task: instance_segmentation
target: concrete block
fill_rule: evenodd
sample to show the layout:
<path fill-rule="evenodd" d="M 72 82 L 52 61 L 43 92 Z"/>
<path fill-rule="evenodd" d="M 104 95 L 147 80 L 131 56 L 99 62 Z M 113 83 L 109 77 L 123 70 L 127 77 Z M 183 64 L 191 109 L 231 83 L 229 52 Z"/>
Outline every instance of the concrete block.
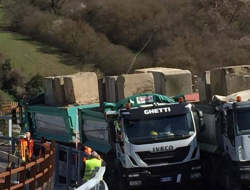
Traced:
<path fill-rule="evenodd" d="M 67 103 L 72 104 L 85 104 L 98 103 L 99 101 L 98 82 L 96 73 L 92 72 L 83 72 L 72 75 L 66 76 L 64 78 L 64 86 Z"/>
<path fill-rule="evenodd" d="M 117 91 L 116 87 L 117 89 L 116 83 L 118 76 L 106 76 L 105 78 L 104 76 L 105 86 L 105 99 L 106 97 L 105 101 L 108 102 L 116 103 L 118 99 Z"/>
<path fill-rule="evenodd" d="M 165 70 L 167 69 L 169 71 L 177 71 L 181 69 L 170 68 L 158 67 L 154 67 L 152 68 L 147 68 L 141 69 L 137 69 L 133 72 L 136 74 L 143 73 L 149 73 L 155 71 L 156 72 L 160 72 L 158 71 L 162 72 L 160 71 Z"/>
<path fill-rule="evenodd" d="M 102 107 L 104 105 L 102 104 L 106 101 L 105 88 L 105 83 L 104 79 L 98 79 L 98 83 L 99 95 L 99 102 Z"/>
<path fill-rule="evenodd" d="M 143 73 L 139 74 L 134 74 L 124 75 L 118 76 L 117 81 L 117 85 L 118 101 L 119 101 L 125 98 L 136 94 L 145 93 L 154 93 L 155 91 L 154 82 L 154 78 L 152 73 Z"/>
<path fill-rule="evenodd" d="M 45 94 L 45 104 L 52 106 L 59 106 L 65 103 L 66 101 L 66 99 L 64 89 L 64 81 L 63 76 L 54 76 L 52 77 L 46 77 L 45 76 L 43 85 Z"/>
<path fill-rule="evenodd" d="M 235 66 L 218 68 L 211 70 L 211 94 L 213 95 L 217 94 L 218 95 L 226 96 L 240 91 L 249 90 L 250 88 L 250 65 L 242 65 L 240 66 Z"/>
<path fill-rule="evenodd" d="M 155 92 L 159 94 L 163 94 L 169 96 L 173 96 L 177 95 L 181 93 L 188 94 L 192 94 L 192 75 L 190 71 L 186 70 L 177 69 L 171 68 L 155 67 L 157 68 L 151 68 L 135 70 L 135 73 L 152 73 L 154 77 L 155 88 Z"/>
<path fill-rule="evenodd" d="M 64 87 L 64 80 L 63 76 L 58 76 L 60 77 L 55 77 L 54 80 L 54 84 L 56 95 L 57 101 L 60 103 L 65 103 L 66 101 L 66 99 Z"/>
<path fill-rule="evenodd" d="M 56 94 L 54 86 L 54 77 L 45 77 L 43 82 L 43 86 L 45 94 L 45 104 L 52 106 L 57 105 L 58 103 L 56 96 Z"/>
<path fill-rule="evenodd" d="M 198 88 L 200 101 L 210 101 L 212 100 L 211 91 L 211 86 L 210 75 L 210 71 L 206 71 L 204 72 L 200 75 L 198 77 Z"/>

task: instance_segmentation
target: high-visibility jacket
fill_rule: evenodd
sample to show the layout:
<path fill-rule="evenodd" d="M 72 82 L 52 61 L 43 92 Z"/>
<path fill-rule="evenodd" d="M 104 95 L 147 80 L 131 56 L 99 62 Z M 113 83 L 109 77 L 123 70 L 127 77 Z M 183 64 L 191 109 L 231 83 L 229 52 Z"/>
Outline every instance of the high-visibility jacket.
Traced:
<path fill-rule="evenodd" d="M 25 161 L 26 161 L 26 156 L 27 142 L 25 139 L 21 139 L 20 142 L 21 149 L 20 154 L 22 160 Z"/>
<path fill-rule="evenodd" d="M 21 152 L 20 150 L 21 157 L 23 161 L 26 161 L 26 156 L 29 156 L 27 157 L 32 158 L 33 153 L 34 141 L 35 140 L 29 140 L 29 141 L 25 139 L 21 139 L 20 141 L 21 147 Z"/>
<path fill-rule="evenodd" d="M 28 146 L 29 153 L 29 157 L 32 158 L 34 145 L 34 140 L 30 140 L 28 141 L 29 147 Z"/>
<path fill-rule="evenodd" d="M 86 160 L 85 170 L 84 177 L 83 179 L 86 180 L 90 180 L 92 178 L 92 174 L 95 170 L 96 167 L 101 167 L 102 165 L 102 161 L 98 159 L 94 158 L 93 158 Z"/>
<path fill-rule="evenodd" d="M 45 154 L 47 151 L 50 151 L 50 144 L 46 142 L 47 143 L 43 143 L 42 146 L 42 148 L 43 146 L 45 150 Z M 39 158 L 42 154 L 41 148 L 39 152 Z"/>

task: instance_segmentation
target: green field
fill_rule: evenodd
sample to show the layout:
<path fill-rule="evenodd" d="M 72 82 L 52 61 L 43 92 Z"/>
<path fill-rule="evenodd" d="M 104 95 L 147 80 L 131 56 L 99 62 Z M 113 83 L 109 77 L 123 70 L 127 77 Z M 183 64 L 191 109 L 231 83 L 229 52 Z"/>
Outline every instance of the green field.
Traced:
<path fill-rule="evenodd" d="M 4 57 L 12 60 L 17 68 L 19 68 L 27 78 L 29 78 L 38 73 L 44 76 L 54 75 L 58 75 L 71 74 L 77 72 L 76 66 L 71 65 L 73 59 L 70 55 L 61 53 L 58 49 L 36 41 L 34 41 L 24 36 L 8 31 L 1 29 L 2 18 L 3 14 L 3 9 L 0 4 L 0 52 Z"/>

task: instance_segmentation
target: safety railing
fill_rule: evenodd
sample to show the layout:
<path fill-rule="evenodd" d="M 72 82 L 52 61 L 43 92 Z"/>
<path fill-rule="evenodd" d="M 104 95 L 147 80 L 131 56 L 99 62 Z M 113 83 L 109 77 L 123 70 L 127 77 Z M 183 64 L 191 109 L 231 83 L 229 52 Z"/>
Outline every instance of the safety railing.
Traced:
<path fill-rule="evenodd" d="M 11 145 L 11 154 L 14 154 L 16 146 L 16 142 L 19 140 L 14 137 L 8 137 L 0 136 L 0 140 L 9 141 Z"/>
<path fill-rule="evenodd" d="M 12 169 L 11 167 L 7 167 L 5 172 L 1 173 L 0 176 L 0 190 L 5 190 L 26 189 L 27 185 L 29 190 L 42 189 L 46 188 L 45 187 L 46 185 L 47 189 L 54 189 L 52 180 L 54 171 L 55 169 L 55 140 L 52 140 L 51 144 L 50 151 L 47 151 L 45 155 L 42 155 L 42 157 L 38 159 L 36 159 L 29 163 L 22 162 L 20 167 L 19 167 Z M 19 180 L 17 184 L 13 184 L 11 178 L 13 174 L 15 174 L 19 176 Z"/>
<path fill-rule="evenodd" d="M 106 183 L 102 179 L 103 176 L 106 170 L 106 167 L 99 167 L 101 168 L 96 168 L 96 172 L 93 173 L 94 175 L 91 180 L 88 181 L 81 186 L 74 190 L 108 190 L 108 187 Z"/>

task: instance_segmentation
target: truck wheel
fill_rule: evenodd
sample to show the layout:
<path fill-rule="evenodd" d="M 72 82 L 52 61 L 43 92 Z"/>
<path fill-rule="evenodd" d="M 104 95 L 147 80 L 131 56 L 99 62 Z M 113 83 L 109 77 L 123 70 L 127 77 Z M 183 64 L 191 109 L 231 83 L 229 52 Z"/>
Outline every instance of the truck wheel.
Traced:
<path fill-rule="evenodd" d="M 232 178 L 231 178 L 230 174 L 226 173 L 225 178 L 225 186 L 226 190 L 242 190 L 242 189 L 241 185 L 237 185 L 232 182 Z"/>
<path fill-rule="evenodd" d="M 114 165 L 115 163 L 115 185 L 116 183 L 115 187 L 118 189 L 116 190 L 127 190 L 125 180 L 124 182 L 123 173 L 122 166 L 119 160 L 115 160 Z"/>

